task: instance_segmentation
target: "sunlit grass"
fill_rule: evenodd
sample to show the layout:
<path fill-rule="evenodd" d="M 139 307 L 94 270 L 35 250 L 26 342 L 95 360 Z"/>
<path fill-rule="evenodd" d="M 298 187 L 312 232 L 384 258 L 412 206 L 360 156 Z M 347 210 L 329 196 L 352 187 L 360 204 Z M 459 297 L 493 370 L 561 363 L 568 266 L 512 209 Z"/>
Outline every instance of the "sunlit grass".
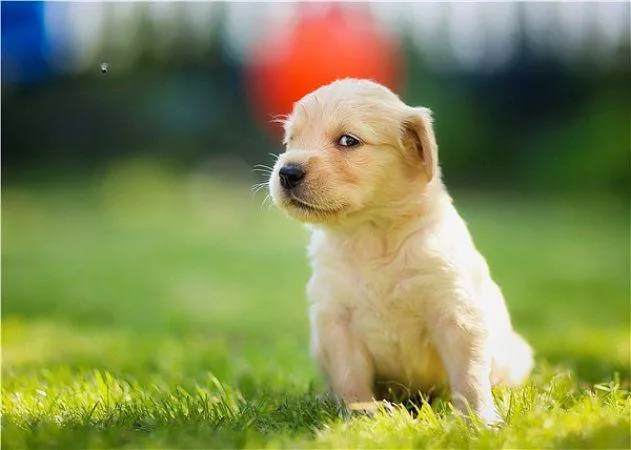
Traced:
<path fill-rule="evenodd" d="M 631 407 L 629 396 L 629 247 L 628 212 L 623 204 L 599 199 L 518 199 L 453 193 L 508 300 L 515 326 L 536 347 L 538 366 L 526 387 L 494 391 L 506 424 L 496 431 L 461 421 L 443 398 L 414 412 L 391 406 L 373 417 L 349 416 L 328 397 L 308 354 L 308 327 L 303 287 L 309 274 L 304 248 L 308 238 L 305 229 L 261 204 L 262 196 L 252 196 L 247 183 L 227 183 L 205 176 L 181 177 L 145 164 L 126 164 L 88 182 L 33 187 L 13 186 L 3 192 L 2 329 L 2 445 L 7 448 L 166 447 L 357 447 L 486 448 L 491 447 L 628 448 Z"/>

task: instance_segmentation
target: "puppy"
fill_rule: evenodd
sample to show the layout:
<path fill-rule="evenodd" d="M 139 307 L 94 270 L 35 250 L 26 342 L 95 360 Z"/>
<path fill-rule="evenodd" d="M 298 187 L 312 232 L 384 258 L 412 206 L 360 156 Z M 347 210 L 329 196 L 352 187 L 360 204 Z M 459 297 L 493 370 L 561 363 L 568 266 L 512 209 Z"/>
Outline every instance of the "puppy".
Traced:
<path fill-rule="evenodd" d="M 465 414 L 472 411 L 488 424 L 501 422 L 492 397 L 492 384 L 516 385 L 527 377 L 533 365 L 531 347 L 513 330 L 501 291 L 491 278 L 487 264 L 474 245 L 467 228 L 442 183 L 430 109 L 408 106 L 387 88 L 368 80 L 342 79 L 322 87 L 300 99 L 284 124 L 286 150 L 277 160 L 268 185 L 275 204 L 291 216 L 308 225 L 312 233 L 309 253 L 313 273 L 307 286 L 310 308 L 312 355 L 322 369 L 333 392 L 348 405 L 381 399 L 383 392 L 397 386 L 407 393 L 424 392 L 438 386 L 449 387 L 454 405 Z"/>

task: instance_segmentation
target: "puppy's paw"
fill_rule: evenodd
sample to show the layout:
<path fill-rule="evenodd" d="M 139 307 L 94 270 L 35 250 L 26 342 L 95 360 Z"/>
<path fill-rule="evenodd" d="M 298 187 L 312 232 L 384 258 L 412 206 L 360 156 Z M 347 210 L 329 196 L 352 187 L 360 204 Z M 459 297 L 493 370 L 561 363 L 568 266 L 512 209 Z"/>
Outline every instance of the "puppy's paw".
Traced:
<path fill-rule="evenodd" d="M 476 412 L 476 416 L 477 416 L 481 423 L 488 427 L 493 428 L 499 427 L 499 426 L 503 425 L 504 421 L 502 417 L 499 414 L 494 407 L 492 408 L 485 408 Z"/>
<path fill-rule="evenodd" d="M 504 421 L 502 417 L 499 414 L 494 406 L 484 407 L 472 409 L 467 406 L 463 407 L 460 405 L 452 410 L 458 415 L 470 426 L 481 426 L 491 428 L 495 428 L 503 425 Z"/>

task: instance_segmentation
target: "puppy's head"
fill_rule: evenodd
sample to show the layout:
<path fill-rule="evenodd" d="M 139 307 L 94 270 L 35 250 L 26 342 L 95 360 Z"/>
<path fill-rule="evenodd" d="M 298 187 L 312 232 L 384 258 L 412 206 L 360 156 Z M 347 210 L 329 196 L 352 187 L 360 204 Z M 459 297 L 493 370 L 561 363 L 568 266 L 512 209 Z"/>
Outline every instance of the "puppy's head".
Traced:
<path fill-rule="evenodd" d="M 295 104 L 293 111 L 285 122 L 285 152 L 277 159 L 269 184 L 272 198 L 279 207 L 300 221 L 311 223 L 338 223 L 353 217 L 381 214 L 410 198 L 410 193 L 417 193 L 440 176 L 437 161 L 437 147 L 432 129 L 430 111 L 425 108 L 414 108 L 406 105 L 387 88 L 368 80 L 343 79 L 322 87 L 307 95 Z"/>

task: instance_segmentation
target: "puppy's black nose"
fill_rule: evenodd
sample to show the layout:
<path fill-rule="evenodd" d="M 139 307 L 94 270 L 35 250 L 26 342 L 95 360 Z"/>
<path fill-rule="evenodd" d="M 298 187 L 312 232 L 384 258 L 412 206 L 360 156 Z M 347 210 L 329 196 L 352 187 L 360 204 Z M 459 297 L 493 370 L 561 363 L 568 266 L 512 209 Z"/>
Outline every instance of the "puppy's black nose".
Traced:
<path fill-rule="evenodd" d="M 279 172 L 280 182 L 282 187 L 286 189 L 290 189 L 296 187 L 301 181 L 305 174 L 301 166 L 294 164 L 287 164 L 280 168 Z"/>

